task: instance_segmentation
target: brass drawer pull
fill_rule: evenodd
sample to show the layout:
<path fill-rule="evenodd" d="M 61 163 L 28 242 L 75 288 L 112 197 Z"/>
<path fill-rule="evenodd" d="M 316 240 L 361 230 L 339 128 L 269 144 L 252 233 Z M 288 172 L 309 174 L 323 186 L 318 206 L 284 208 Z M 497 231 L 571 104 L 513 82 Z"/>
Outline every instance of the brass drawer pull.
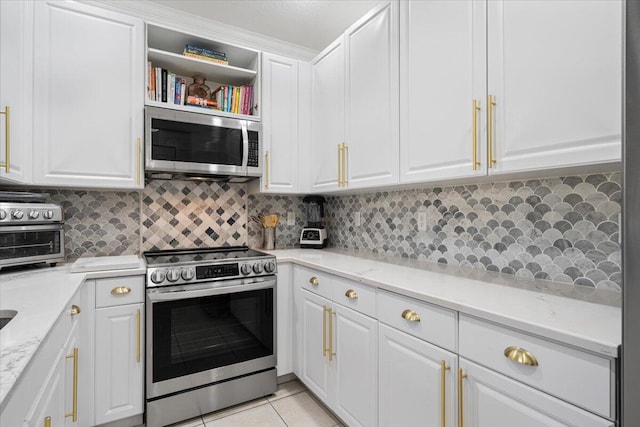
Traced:
<path fill-rule="evenodd" d="M 10 106 L 5 106 L 5 111 L 0 111 L 0 115 L 5 115 L 5 161 L 0 164 L 0 168 L 3 166 L 7 175 L 10 171 L 10 139 L 11 135 L 10 128 Z"/>
<path fill-rule="evenodd" d="M 539 364 L 536 358 L 528 351 L 522 348 L 516 346 L 512 346 L 505 349 L 504 352 L 505 357 L 512 361 L 527 366 L 538 366 Z"/>
<path fill-rule="evenodd" d="M 315 286 L 319 285 L 320 282 L 318 278 L 314 276 L 309 279 L 309 283 Z"/>
<path fill-rule="evenodd" d="M 121 286 L 120 286 L 112 289 L 111 292 L 112 295 L 123 295 L 127 294 L 131 292 L 131 289 L 127 287 Z"/>
<path fill-rule="evenodd" d="M 468 375 L 463 373 L 463 369 L 459 367 L 458 372 L 458 427 L 463 427 L 463 408 L 464 410 L 463 403 L 463 380 L 469 377 Z"/>
<path fill-rule="evenodd" d="M 136 351 L 136 362 L 139 363 L 141 359 L 141 312 L 139 308 L 136 312 L 136 346 L 137 344 Z"/>
<path fill-rule="evenodd" d="M 77 422 L 78 402 L 78 349 L 79 348 L 75 347 L 73 353 L 66 356 L 66 359 L 73 359 L 73 399 L 72 412 L 65 414 L 65 418 L 71 417 L 73 422 Z"/>
<path fill-rule="evenodd" d="M 51 427 L 51 418 L 52 417 L 48 416 L 46 418 L 45 416 L 44 423 L 44 427 Z"/>
<path fill-rule="evenodd" d="M 480 109 L 479 103 L 475 98 L 473 101 L 472 132 L 473 132 L 472 139 L 473 148 L 472 153 L 472 168 L 474 171 L 477 170 L 481 163 L 478 159 L 478 125 L 477 116 Z"/>
<path fill-rule="evenodd" d="M 420 322 L 420 316 L 414 311 L 409 309 L 405 309 L 402 313 L 401 317 L 408 321 L 413 322 Z"/>
<path fill-rule="evenodd" d="M 441 360 L 441 392 L 441 427 L 446 427 L 446 371 L 450 371 L 451 367 L 447 366 L 445 360 Z"/>
<path fill-rule="evenodd" d="M 358 295 L 356 291 L 352 289 L 350 289 L 346 291 L 345 296 L 351 299 L 357 299 L 358 297 Z"/>
<path fill-rule="evenodd" d="M 493 168 L 497 161 L 494 154 L 494 108 L 497 104 L 493 95 L 488 95 L 487 100 L 487 133 L 488 155 L 488 164 L 489 168 Z"/>
<path fill-rule="evenodd" d="M 81 311 L 80 307 L 76 305 L 72 305 L 70 312 L 71 316 L 74 316 L 80 313 Z"/>
<path fill-rule="evenodd" d="M 327 336 L 326 324 L 327 322 L 326 317 L 326 313 L 327 313 L 329 309 L 324 305 L 323 306 L 323 331 L 322 335 L 323 341 L 322 345 L 323 351 L 323 357 L 325 357 L 329 351 L 326 344 L 327 339 L 326 334 Z"/>

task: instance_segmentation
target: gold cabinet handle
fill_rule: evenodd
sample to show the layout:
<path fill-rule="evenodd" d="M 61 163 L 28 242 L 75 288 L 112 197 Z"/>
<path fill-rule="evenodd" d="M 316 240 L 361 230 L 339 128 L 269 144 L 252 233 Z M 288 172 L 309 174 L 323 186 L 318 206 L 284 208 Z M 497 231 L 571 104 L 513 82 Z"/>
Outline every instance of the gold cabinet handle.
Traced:
<path fill-rule="evenodd" d="M 72 412 L 65 414 L 65 418 L 72 417 L 72 421 L 75 422 L 77 421 L 77 406 L 78 398 L 77 400 L 78 392 L 78 349 L 79 348 L 75 347 L 73 353 L 66 356 L 66 360 L 67 359 L 73 358 L 73 403 Z"/>
<path fill-rule="evenodd" d="M 44 423 L 44 427 L 51 427 L 51 418 L 52 417 L 48 416 L 46 418 L 45 416 Z"/>
<path fill-rule="evenodd" d="M 137 185 L 140 185 L 141 181 L 141 139 L 137 137 L 137 141 L 136 162 L 136 179 Z"/>
<path fill-rule="evenodd" d="M 458 427 L 463 427 L 463 379 L 468 378 L 467 374 L 464 374 L 462 368 L 459 368 L 458 371 Z"/>
<path fill-rule="evenodd" d="M 346 291 L 345 296 L 351 299 L 357 299 L 358 297 L 358 296 L 357 292 L 352 289 L 350 289 Z"/>
<path fill-rule="evenodd" d="M 413 322 L 420 322 L 420 316 L 415 311 L 408 309 L 407 309 L 402 312 L 401 317 L 408 321 Z"/>
<path fill-rule="evenodd" d="M 337 148 L 338 150 L 338 186 L 341 187 L 342 185 L 342 144 L 338 144 Z"/>
<path fill-rule="evenodd" d="M 270 167 L 269 163 L 270 163 L 269 151 L 267 150 L 265 153 L 265 176 L 266 174 L 265 183 L 265 189 L 269 190 L 270 180 Z"/>
<path fill-rule="evenodd" d="M 4 111 L 0 111 L 0 115 L 1 114 L 5 116 L 5 161 L 2 163 L 0 163 L 0 167 L 4 167 L 6 173 L 10 173 L 10 107 L 6 105 Z"/>
<path fill-rule="evenodd" d="M 315 286 L 319 285 L 319 283 L 320 283 L 318 278 L 314 276 L 309 279 L 310 284 L 314 285 Z"/>
<path fill-rule="evenodd" d="M 127 287 L 121 286 L 120 286 L 112 289 L 111 292 L 112 295 L 125 295 L 131 292 L 131 289 Z"/>
<path fill-rule="evenodd" d="M 74 316 L 81 313 L 81 311 L 80 307 L 76 305 L 72 305 L 70 312 L 71 316 Z"/>
<path fill-rule="evenodd" d="M 473 131 L 472 140 L 473 145 L 472 150 L 472 159 L 473 165 L 472 167 L 474 171 L 477 170 L 481 163 L 479 162 L 478 157 L 478 123 L 477 116 L 480 109 L 479 102 L 475 98 L 473 101 L 473 106 L 472 133 Z"/>
<path fill-rule="evenodd" d="M 328 351 L 329 361 L 333 361 L 333 358 L 336 354 L 333 347 L 333 316 L 336 316 L 336 314 L 331 307 L 328 309 L 329 317 L 329 339 L 328 337 L 329 343 L 329 347 Z"/>
<path fill-rule="evenodd" d="M 517 363 L 527 366 L 538 366 L 539 364 L 535 356 L 528 351 L 520 347 L 514 346 L 509 346 L 504 351 L 504 356 L 508 359 Z"/>
<path fill-rule="evenodd" d="M 493 109 L 496 104 L 495 99 L 492 95 L 488 95 L 487 100 L 487 132 L 488 154 L 488 164 L 490 169 L 497 161 L 494 155 L 494 124 Z"/>
<path fill-rule="evenodd" d="M 327 336 L 326 325 L 327 321 L 326 320 L 326 313 L 328 312 L 328 308 L 324 305 L 323 306 L 323 331 L 322 335 L 323 341 L 322 348 L 323 346 L 323 356 L 324 358 L 329 350 L 326 345 L 326 334 Z"/>
<path fill-rule="evenodd" d="M 446 427 L 446 372 L 452 369 L 446 365 L 446 360 L 441 360 L 441 391 L 441 427 Z"/>
<path fill-rule="evenodd" d="M 136 312 L 136 347 L 136 359 L 137 363 L 139 363 L 141 358 L 141 312 L 139 308 Z"/>
<path fill-rule="evenodd" d="M 342 146 L 342 168 L 343 168 L 342 172 L 343 182 L 342 180 L 343 187 L 347 187 L 348 183 L 347 176 L 347 156 L 348 146 L 343 141 Z"/>

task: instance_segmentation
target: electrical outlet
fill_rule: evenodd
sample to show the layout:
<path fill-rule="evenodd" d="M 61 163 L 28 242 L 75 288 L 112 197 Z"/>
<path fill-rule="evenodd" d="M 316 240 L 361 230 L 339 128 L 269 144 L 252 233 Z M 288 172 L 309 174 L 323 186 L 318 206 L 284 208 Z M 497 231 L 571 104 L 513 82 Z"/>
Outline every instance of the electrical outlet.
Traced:
<path fill-rule="evenodd" d="M 425 212 L 418 212 L 417 219 L 417 225 L 418 231 L 426 231 L 427 229 L 427 213 Z"/>
<path fill-rule="evenodd" d="M 355 226 L 357 226 L 357 227 L 361 226 L 361 213 L 359 212 L 355 212 L 354 217 Z"/>
<path fill-rule="evenodd" d="M 287 225 L 290 226 L 294 226 L 295 224 L 295 213 L 293 212 L 288 212 L 287 215 Z"/>

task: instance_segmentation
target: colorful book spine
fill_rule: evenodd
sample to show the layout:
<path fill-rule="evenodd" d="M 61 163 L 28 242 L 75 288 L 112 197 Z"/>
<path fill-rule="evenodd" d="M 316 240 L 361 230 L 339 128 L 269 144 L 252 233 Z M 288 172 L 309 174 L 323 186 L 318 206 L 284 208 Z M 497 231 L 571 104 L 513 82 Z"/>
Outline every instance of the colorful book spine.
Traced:
<path fill-rule="evenodd" d="M 161 69 L 161 88 L 162 86 L 161 93 L 161 102 L 167 102 L 167 98 L 168 94 L 167 89 L 168 91 L 167 85 L 167 81 L 168 73 L 166 69 Z"/>

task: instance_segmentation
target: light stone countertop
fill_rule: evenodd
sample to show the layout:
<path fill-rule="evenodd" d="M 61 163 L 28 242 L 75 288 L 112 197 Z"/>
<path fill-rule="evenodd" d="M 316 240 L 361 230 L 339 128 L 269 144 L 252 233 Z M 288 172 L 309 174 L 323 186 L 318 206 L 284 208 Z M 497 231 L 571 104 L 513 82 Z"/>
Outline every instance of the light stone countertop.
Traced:
<path fill-rule="evenodd" d="M 53 326 L 68 304 L 85 280 L 92 279 L 146 274 L 146 266 L 142 258 L 137 268 L 122 270 L 101 271 L 84 273 L 70 273 L 71 264 L 54 267 L 37 268 L 15 273 L 9 272 L 0 272 L 0 310 L 17 310 L 17 314 L 0 332 L 0 409 L 4 406 L 5 399 L 18 381 L 21 374 L 27 366 Z"/>
<path fill-rule="evenodd" d="M 608 357 L 616 357 L 622 334 L 621 310 L 618 306 L 619 295 L 593 290 L 592 299 L 601 299 L 605 304 L 580 300 L 576 294 L 571 298 L 557 294 L 557 290 L 544 288 L 548 285 L 537 281 L 525 281 L 509 276 L 462 270 L 455 267 L 425 263 L 408 262 L 403 265 L 380 261 L 372 257 L 363 257 L 351 251 L 332 250 L 284 249 L 265 252 L 273 253 L 279 262 L 290 262 L 331 273 L 342 277 L 448 308 Z"/>

